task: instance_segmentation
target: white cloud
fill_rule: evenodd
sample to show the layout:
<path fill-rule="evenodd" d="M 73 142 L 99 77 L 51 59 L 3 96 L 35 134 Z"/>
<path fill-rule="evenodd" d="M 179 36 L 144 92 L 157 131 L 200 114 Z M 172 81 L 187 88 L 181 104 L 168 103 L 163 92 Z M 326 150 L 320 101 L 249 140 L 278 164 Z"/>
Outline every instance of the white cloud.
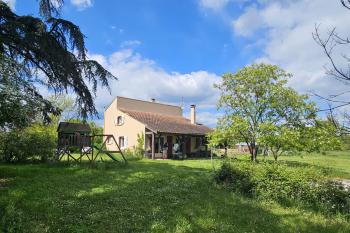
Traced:
<path fill-rule="evenodd" d="M 230 0 L 200 0 L 199 3 L 201 7 L 206 8 L 213 10 L 219 10 L 226 6 L 227 4 Z"/>
<path fill-rule="evenodd" d="M 4 1 L 11 9 L 15 9 L 16 0 L 4 0 Z"/>
<path fill-rule="evenodd" d="M 158 101 L 172 104 L 181 105 L 183 101 L 184 108 L 188 108 L 190 104 L 197 104 L 199 110 L 204 109 L 209 112 L 209 109 L 215 110 L 216 103 L 219 95 L 218 91 L 212 85 L 220 81 L 220 77 L 215 74 L 204 71 L 197 71 L 188 73 L 168 72 L 164 70 L 160 67 L 152 60 L 144 58 L 139 54 L 130 49 L 123 49 L 112 54 L 108 57 L 100 55 L 90 55 L 90 58 L 98 61 L 108 70 L 118 77 L 118 81 L 113 81 L 110 83 L 111 89 L 111 94 L 104 89 L 99 89 L 97 94 L 96 103 L 99 112 L 103 113 L 104 110 L 116 96 L 122 96 L 147 100 L 154 98 Z M 205 124 L 213 125 L 213 120 L 201 116 L 199 111 L 199 118 Z"/>
<path fill-rule="evenodd" d="M 251 36 L 254 31 L 260 27 L 262 23 L 260 19 L 259 11 L 257 10 L 256 6 L 252 6 L 252 7 L 247 8 L 244 14 L 240 16 L 238 20 L 233 20 L 232 25 L 237 35 L 246 36 Z"/>
<path fill-rule="evenodd" d="M 137 40 L 129 40 L 122 42 L 120 46 L 122 48 L 133 47 L 141 45 L 141 41 Z"/>
<path fill-rule="evenodd" d="M 223 114 L 221 113 L 203 112 L 199 112 L 197 115 L 197 119 L 196 119 L 198 123 L 206 123 L 204 124 L 210 127 L 215 127 L 219 118 L 223 116 Z"/>
<path fill-rule="evenodd" d="M 86 8 L 92 7 L 93 3 L 93 0 L 71 0 L 71 4 L 72 4 L 78 8 L 80 10 L 84 10 Z"/>
<path fill-rule="evenodd" d="M 346 36 L 350 35 L 347 25 L 343 22 L 350 22 L 350 11 L 342 7 L 339 1 L 319 0 L 315 1 L 305 0 L 281 0 L 277 1 L 267 0 L 260 0 L 260 4 L 252 4 L 248 5 L 240 16 L 232 21 L 233 29 L 236 35 L 251 38 L 263 38 L 263 43 L 261 44 L 262 56 L 256 58 L 256 62 L 263 61 L 280 65 L 289 72 L 293 73 L 294 77 L 290 83 L 291 86 L 302 92 L 307 92 L 312 91 L 325 96 L 331 94 L 342 92 L 346 87 L 340 82 L 326 76 L 324 65 L 329 66 L 329 62 L 321 49 L 312 38 L 312 34 L 314 31 L 315 24 L 321 24 L 321 29 L 324 33 L 335 25 L 339 33 Z M 341 48 L 335 48 L 334 54 L 349 54 L 350 50 L 338 50 Z M 338 57 L 337 62 L 341 62 L 341 56 Z"/>

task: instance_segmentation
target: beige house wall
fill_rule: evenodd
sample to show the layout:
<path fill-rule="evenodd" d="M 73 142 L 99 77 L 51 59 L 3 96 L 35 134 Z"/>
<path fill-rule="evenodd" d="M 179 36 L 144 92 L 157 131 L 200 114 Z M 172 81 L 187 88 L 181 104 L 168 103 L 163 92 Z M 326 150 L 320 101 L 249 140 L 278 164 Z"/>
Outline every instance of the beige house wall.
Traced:
<path fill-rule="evenodd" d="M 125 145 L 122 149 L 134 149 L 137 144 L 137 134 L 145 134 L 145 125 L 137 121 L 129 116 L 118 109 L 117 99 L 115 99 L 105 112 L 104 115 L 104 134 L 113 134 L 119 144 L 119 137 L 123 135 Z M 112 141 L 109 141 L 106 145 L 108 150 L 117 150 L 116 144 Z M 117 125 L 116 121 L 118 116 L 123 117 L 123 124 Z"/>

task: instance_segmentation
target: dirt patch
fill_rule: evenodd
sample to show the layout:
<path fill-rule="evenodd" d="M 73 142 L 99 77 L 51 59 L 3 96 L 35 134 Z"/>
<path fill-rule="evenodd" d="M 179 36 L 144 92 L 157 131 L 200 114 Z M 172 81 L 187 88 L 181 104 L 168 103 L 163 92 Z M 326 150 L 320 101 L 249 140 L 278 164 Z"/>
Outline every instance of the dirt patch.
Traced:
<path fill-rule="evenodd" d="M 341 183 L 345 189 L 346 190 L 350 190 L 350 180 L 346 179 L 335 179 L 335 181 L 337 181 Z"/>
<path fill-rule="evenodd" d="M 0 178 L 0 190 L 6 189 L 9 185 L 9 183 L 14 179 L 12 178 Z"/>

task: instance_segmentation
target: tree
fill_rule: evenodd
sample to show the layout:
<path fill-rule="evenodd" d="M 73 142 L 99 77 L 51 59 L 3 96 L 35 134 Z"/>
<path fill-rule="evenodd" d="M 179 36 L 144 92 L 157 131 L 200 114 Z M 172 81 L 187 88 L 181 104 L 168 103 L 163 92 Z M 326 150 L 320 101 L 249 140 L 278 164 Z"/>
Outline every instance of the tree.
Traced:
<path fill-rule="evenodd" d="M 280 125 L 266 124 L 261 127 L 263 132 L 261 137 L 258 143 L 264 145 L 272 154 L 276 162 L 279 156 L 288 151 L 303 150 L 300 144 L 300 130 L 284 125 Z"/>
<path fill-rule="evenodd" d="M 4 59 L 2 59 L 0 54 L 0 125 L 0 129 L 24 128 L 34 121 L 39 118 L 44 119 L 47 123 L 50 119 L 50 113 L 56 115 L 60 114 L 60 110 L 52 105 L 50 101 L 47 100 L 37 92 L 33 90 L 32 85 L 27 81 L 20 79 L 15 68 L 17 64 L 13 63 L 9 68 L 5 67 L 12 61 L 8 61 L 6 66 Z"/>
<path fill-rule="evenodd" d="M 57 120 L 57 124 L 60 121 L 68 121 L 70 120 L 79 118 L 79 114 L 78 105 L 77 107 L 75 103 L 73 97 L 66 94 L 61 94 L 59 95 L 52 95 L 48 97 L 48 100 L 57 108 L 61 111 L 59 116 Z"/>
<path fill-rule="evenodd" d="M 315 41 L 322 49 L 330 62 L 330 67 L 326 67 L 326 74 L 338 80 L 347 85 L 350 84 L 350 58 L 345 54 L 341 53 L 339 58 L 335 52 L 335 49 L 338 48 L 338 51 L 345 51 L 350 45 L 350 41 L 349 37 L 341 35 L 337 32 L 336 27 L 331 28 L 325 37 L 323 37 L 320 32 L 319 26 L 315 26 L 315 30 L 312 35 Z M 350 101 L 345 99 L 340 99 L 350 92 L 350 91 L 346 91 L 341 93 L 335 93 L 327 97 L 318 95 L 317 96 L 326 101 L 330 103 L 330 109 L 324 109 L 324 111 L 329 111 L 330 114 L 334 119 L 333 110 L 338 109 L 350 105 Z M 334 125 L 344 133 L 349 134 L 350 132 L 350 118 L 348 117 L 348 113 L 344 113 L 344 119 L 343 124 Z M 340 2 L 346 9 L 350 10 L 350 0 L 340 0 Z"/>
<path fill-rule="evenodd" d="M 30 106 L 38 106 L 31 110 L 40 113 L 44 120 L 50 121 L 50 114 L 59 114 L 59 112 L 47 99 L 40 95 L 36 87 L 36 83 L 45 86 L 56 93 L 72 91 L 76 94 L 76 102 L 79 107 L 80 114 L 84 118 L 97 113 L 94 103 L 93 98 L 99 83 L 103 86 L 109 88 L 109 80 L 116 78 L 95 61 L 88 59 L 83 35 L 78 26 L 69 21 L 59 18 L 59 10 L 63 3 L 63 0 L 39 0 L 40 12 L 41 18 L 30 16 L 20 16 L 16 14 L 2 1 L 0 1 L 0 47 L 1 77 L 8 76 L 15 81 L 15 85 L 7 80 L 0 83 L 2 92 L 9 87 L 15 88 L 22 95 L 17 95 L 16 102 L 23 102 L 31 98 L 32 102 Z M 11 103 L 11 95 L 2 94 L 1 104 L 9 102 L 8 109 L 13 108 L 15 103 Z M 12 124 L 12 118 L 4 114 L 0 125 Z M 29 114 L 26 121 L 30 121 L 33 114 Z"/>
<path fill-rule="evenodd" d="M 333 150 L 337 150 L 341 149 L 341 143 L 339 135 L 340 135 L 339 130 L 334 125 L 331 119 L 325 120 L 317 120 L 312 126 L 306 127 L 301 130 L 299 142 L 303 150 L 309 152 L 321 152 Z"/>
<path fill-rule="evenodd" d="M 228 147 L 233 146 L 238 142 L 236 137 L 235 137 L 231 134 L 230 129 L 226 127 L 228 125 L 225 125 L 223 120 L 219 120 L 217 125 L 216 129 L 208 134 L 208 138 L 209 146 L 214 148 L 219 146 L 223 146 L 225 151 L 224 154 L 225 157 L 227 157 L 227 153 Z"/>
<path fill-rule="evenodd" d="M 282 127 L 287 127 L 291 129 L 297 129 L 307 124 L 315 118 L 316 114 L 315 104 L 308 101 L 308 95 L 300 95 L 293 89 L 286 86 L 288 79 L 292 76 L 279 67 L 274 65 L 262 64 L 255 64 L 243 68 L 234 73 L 228 73 L 223 75 L 221 84 L 214 85 L 222 92 L 217 107 L 223 109 L 225 113 L 222 122 L 233 137 L 247 143 L 251 156 L 252 161 L 255 161 L 262 142 L 262 138 L 266 135 L 277 134 L 270 131 Z M 270 130 L 266 130 L 267 126 Z"/>

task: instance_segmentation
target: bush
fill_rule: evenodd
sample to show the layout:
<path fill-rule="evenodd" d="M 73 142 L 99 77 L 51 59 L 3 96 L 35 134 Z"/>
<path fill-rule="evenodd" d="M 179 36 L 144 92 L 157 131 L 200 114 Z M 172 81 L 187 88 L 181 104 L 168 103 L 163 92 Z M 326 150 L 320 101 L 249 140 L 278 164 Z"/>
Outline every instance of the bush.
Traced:
<path fill-rule="evenodd" d="M 282 204 L 289 205 L 293 203 L 300 204 L 327 213 L 342 213 L 350 216 L 350 192 L 343 187 L 341 183 L 328 180 L 320 171 L 313 169 L 292 168 L 282 164 L 273 163 L 251 164 L 253 163 L 239 161 L 229 162 L 225 161 L 220 168 L 215 174 L 215 179 L 217 183 L 222 184 L 230 189 L 243 195 L 261 200 L 271 200 L 276 201 Z"/>
<path fill-rule="evenodd" d="M 137 144 L 135 148 L 134 149 L 135 154 L 138 159 L 143 159 L 144 157 L 145 151 L 144 147 L 145 141 L 144 134 L 142 133 L 138 134 L 137 135 Z"/>
<path fill-rule="evenodd" d="M 56 132 L 55 127 L 51 126 L 47 126 L 40 124 L 34 124 L 29 127 L 22 130 L 13 130 L 9 132 L 2 132 L 0 135 L 0 159 L 7 162 L 21 162 L 25 161 L 29 159 L 38 159 L 42 161 L 46 161 L 54 156 L 57 140 Z"/>

